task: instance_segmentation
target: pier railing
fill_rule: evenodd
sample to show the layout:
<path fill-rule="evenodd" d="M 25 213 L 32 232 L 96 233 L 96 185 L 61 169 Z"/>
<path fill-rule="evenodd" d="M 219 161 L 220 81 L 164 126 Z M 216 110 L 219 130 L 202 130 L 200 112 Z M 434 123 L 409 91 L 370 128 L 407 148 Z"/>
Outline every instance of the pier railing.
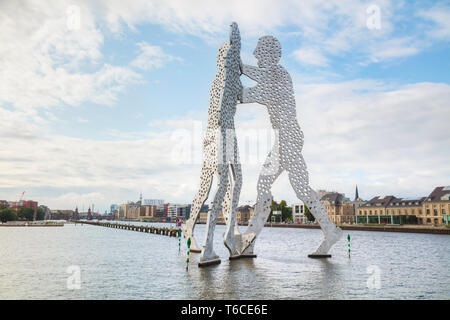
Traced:
<path fill-rule="evenodd" d="M 178 230 L 176 229 L 163 227 L 145 226 L 134 225 L 126 224 L 113 223 L 103 222 L 81 221 L 72 221 L 75 223 L 85 224 L 112 228 L 126 230 L 142 232 L 155 234 L 168 236 L 173 237 L 178 237 Z"/>

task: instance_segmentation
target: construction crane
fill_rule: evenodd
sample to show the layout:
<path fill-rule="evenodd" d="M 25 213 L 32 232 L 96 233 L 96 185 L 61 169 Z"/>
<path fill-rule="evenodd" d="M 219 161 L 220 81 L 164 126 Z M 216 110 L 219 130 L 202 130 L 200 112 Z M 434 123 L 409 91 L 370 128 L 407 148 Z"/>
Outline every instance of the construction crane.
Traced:
<path fill-rule="evenodd" d="M 18 202 L 18 205 L 20 205 L 20 203 L 23 199 L 25 192 L 26 191 L 23 191 Z"/>

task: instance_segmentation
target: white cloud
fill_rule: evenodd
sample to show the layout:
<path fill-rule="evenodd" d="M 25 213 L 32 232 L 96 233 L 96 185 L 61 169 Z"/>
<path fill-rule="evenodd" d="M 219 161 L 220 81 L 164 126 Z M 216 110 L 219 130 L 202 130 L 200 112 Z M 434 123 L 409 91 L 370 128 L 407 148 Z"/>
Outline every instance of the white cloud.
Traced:
<path fill-rule="evenodd" d="M 302 47 L 304 48 L 297 49 L 293 54 L 295 59 L 301 63 L 304 64 L 308 65 L 323 66 L 327 66 L 328 64 L 328 60 L 327 58 L 323 56 L 322 52 L 318 49 L 313 47 Z"/>
<path fill-rule="evenodd" d="M 305 136 L 305 157 L 309 163 L 312 179 L 317 186 L 325 186 L 337 189 L 344 189 L 355 184 L 362 185 L 362 189 L 370 195 L 388 193 L 403 195 L 413 194 L 426 195 L 435 185 L 448 184 L 450 168 L 447 160 L 450 153 L 445 147 L 450 141 L 447 120 L 450 116 L 450 112 L 447 106 L 450 95 L 450 86 L 446 84 L 420 83 L 391 88 L 379 83 L 372 83 L 366 80 L 355 81 L 333 84 L 303 85 L 298 86 L 299 119 L 304 128 Z M 433 173 L 427 176 L 417 174 L 417 172 L 429 172 L 432 167 Z M 372 185 L 371 181 L 378 182 L 379 186 Z"/>
<path fill-rule="evenodd" d="M 436 5 L 430 9 L 428 9 L 418 12 L 418 16 L 426 19 L 433 22 L 434 24 L 433 28 L 430 30 L 429 35 L 434 38 L 442 39 L 446 39 L 446 40 L 450 39 L 450 5 L 447 4 L 445 5 L 441 3 Z"/>
<path fill-rule="evenodd" d="M 126 67 L 111 65 L 103 62 L 103 57 L 101 50 L 104 39 L 103 35 L 96 24 L 95 18 L 87 8 L 80 5 L 81 22 L 78 29 L 68 29 L 68 22 L 67 9 L 70 5 L 70 1 L 53 1 L 52 3 L 35 1 L 16 2 L 0 2 L 0 20 L 2 24 L 0 31 L 0 77 L 2 85 L 0 87 L 0 103 L 9 103 L 19 109 L 46 108 L 63 104 L 76 105 L 88 101 L 100 104 L 112 104 L 127 84 L 136 82 L 140 79 L 140 75 Z"/>
<path fill-rule="evenodd" d="M 295 36 L 308 51 L 298 52 L 300 62 L 310 61 L 314 65 L 325 65 L 326 55 L 337 55 L 347 52 L 355 51 L 370 55 L 368 49 L 392 36 L 393 28 L 393 18 L 396 9 L 401 9 L 402 5 L 386 0 L 376 1 L 380 9 L 382 21 L 382 29 L 374 31 L 367 28 L 367 20 L 370 16 L 366 11 L 373 2 L 361 0 L 339 1 L 341 0 L 309 1 L 288 0 L 282 2 L 275 0 L 252 0 L 248 1 L 232 0 L 228 1 L 226 5 L 219 1 L 202 0 L 191 2 L 172 0 L 157 0 L 151 1 L 139 0 L 128 3 L 107 0 L 102 2 L 102 10 L 97 12 L 112 30 L 120 30 L 125 27 L 134 29 L 137 25 L 149 22 L 161 25 L 173 32 L 191 34 L 202 37 L 213 43 L 217 42 L 217 34 L 226 35 L 230 22 L 235 21 L 239 24 L 244 39 L 263 35 L 269 33 L 282 37 Z M 313 57 L 313 46 L 317 57 Z M 286 32 L 288 26 L 292 31 Z"/>
<path fill-rule="evenodd" d="M 162 48 L 158 46 L 151 45 L 146 42 L 141 42 L 137 44 L 139 47 L 139 54 L 137 58 L 131 62 L 131 65 L 146 71 L 153 69 L 160 68 L 166 63 L 170 61 L 176 60 L 181 61 L 182 59 L 178 57 L 173 56 L 164 52 Z"/>
<path fill-rule="evenodd" d="M 410 38 L 399 38 L 387 40 L 379 44 L 371 50 L 372 53 L 370 58 L 372 62 L 378 62 L 390 59 L 406 57 L 414 55 L 420 52 L 420 48 L 416 41 Z"/>
<path fill-rule="evenodd" d="M 400 37 L 395 34 L 394 20 L 397 5 L 388 1 L 379 1 L 382 17 L 382 29 L 374 31 L 366 28 L 368 1 L 243 1 L 216 2 L 210 1 L 136 1 L 127 3 L 123 1 L 75 2 L 81 9 L 80 29 L 72 30 L 67 29 L 67 8 L 74 3 L 70 1 L 50 1 L 0 2 L 0 117 L 3 121 L 0 130 L 0 190 L 13 190 L 17 188 L 67 190 L 73 188 L 90 189 L 85 192 L 63 192 L 55 196 L 41 196 L 34 199 L 62 208 L 94 197 L 106 207 L 109 203 L 134 200 L 127 195 L 143 190 L 145 194 L 175 202 L 191 202 L 199 182 L 200 162 L 193 156 L 194 163 L 181 163 L 175 152 L 192 143 L 191 152 L 201 152 L 201 136 L 189 134 L 195 126 L 191 120 L 206 119 L 206 113 L 163 121 L 153 121 L 146 132 L 132 132 L 110 131 L 116 141 L 72 138 L 52 133 L 47 129 L 54 119 L 47 109 L 62 104 L 77 105 L 87 102 L 111 105 L 128 85 L 142 80 L 138 72 L 127 66 L 119 66 L 106 63 L 102 51 L 105 34 L 121 32 L 123 25 L 138 33 L 137 26 L 146 23 L 160 24 L 172 31 L 197 35 L 210 39 L 228 32 L 227 26 L 233 20 L 238 22 L 245 38 L 267 33 L 284 37 L 283 27 L 293 27 L 302 46 L 293 54 L 301 63 L 326 67 L 332 56 L 350 52 L 364 55 L 362 59 L 374 62 L 417 54 L 423 47 L 416 37 Z M 304 154 L 309 168 L 312 186 L 353 193 L 353 184 L 359 184 L 362 196 L 390 193 L 398 195 L 425 195 L 436 185 L 449 184 L 448 128 L 450 91 L 448 84 L 420 83 L 396 87 L 386 83 L 359 79 L 351 82 L 303 84 L 296 85 L 299 120 L 305 134 Z M 256 182 L 265 153 L 247 146 L 240 144 L 244 168 L 244 186 L 241 201 L 256 199 Z M 147 70 L 162 67 L 166 61 L 180 59 L 147 42 L 139 42 L 139 56 L 131 63 L 138 69 Z M 237 128 L 254 130 L 262 133 L 270 126 L 267 112 L 263 106 L 239 106 L 236 118 Z M 438 10 L 429 10 L 423 16 L 436 21 L 434 36 L 442 40 L 449 36 L 446 15 Z M 284 175 L 274 186 L 274 197 L 293 201 L 295 197 Z"/>
<path fill-rule="evenodd" d="M 80 123 L 87 123 L 90 121 L 81 117 L 77 117 L 77 122 Z"/>
<path fill-rule="evenodd" d="M 343 191 L 352 197 L 355 183 L 359 186 L 360 192 L 365 198 L 380 194 L 392 194 L 400 196 L 425 195 L 438 185 L 448 185 L 450 168 L 447 160 L 450 156 L 448 130 L 450 86 L 446 84 L 420 83 L 396 87 L 379 81 L 357 80 L 344 83 L 296 84 L 298 118 L 305 135 L 304 156 L 310 171 L 311 184 L 315 188 L 324 188 Z M 136 199 L 141 190 L 148 196 L 161 198 L 174 202 L 190 202 L 199 184 L 202 136 L 193 132 L 198 129 L 195 119 L 206 119 L 206 110 L 203 114 L 184 119 L 179 117 L 165 122 L 153 123 L 152 131 L 136 133 L 129 139 L 120 137 L 115 141 L 70 138 L 65 136 L 48 134 L 36 136 L 32 130 L 26 138 L 20 135 L 2 135 L 1 140 L 9 147 L 0 149 L 0 179 L 3 188 L 36 189 L 54 188 L 64 190 L 83 188 L 88 191 L 81 194 L 100 192 L 104 198 L 95 202 L 105 208 L 111 203 Z M 238 106 L 236 119 L 243 169 L 244 183 L 241 199 L 242 203 L 256 199 L 256 182 L 261 166 L 270 147 L 264 137 L 271 124 L 265 107 L 257 105 Z M 274 185 L 273 192 L 276 199 L 285 198 L 289 203 L 296 199 L 285 174 Z M 59 196 L 35 199 L 60 204 Z M 259 151 L 255 146 L 255 140 L 248 140 L 254 133 L 259 134 Z"/>

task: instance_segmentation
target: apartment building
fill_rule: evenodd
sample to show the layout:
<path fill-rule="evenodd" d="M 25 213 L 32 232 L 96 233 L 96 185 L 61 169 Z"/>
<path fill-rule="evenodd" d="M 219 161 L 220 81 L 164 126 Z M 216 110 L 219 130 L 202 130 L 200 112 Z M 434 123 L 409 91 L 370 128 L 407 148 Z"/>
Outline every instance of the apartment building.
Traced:
<path fill-rule="evenodd" d="M 328 214 L 329 219 L 336 224 L 339 225 L 344 223 L 349 224 L 353 224 L 355 221 L 354 204 L 348 200 L 344 200 L 344 195 L 340 193 L 335 192 L 331 193 L 327 193 L 320 199 L 325 207 Z"/>
<path fill-rule="evenodd" d="M 449 224 L 450 216 L 450 186 L 441 186 L 435 188 L 430 194 L 430 195 L 423 200 L 422 205 L 422 215 L 419 216 L 423 224 L 432 225 L 438 225 Z"/>
<path fill-rule="evenodd" d="M 299 223 L 303 224 L 307 222 L 308 220 L 306 216 L 305 217 L 306 208 L 303 202 L 298 202 L 300 203 L 293 203 L 292 206 L 292 210 L 293 222 L 295 223 Z"/>
<path fill-rule="evenodd" d="M 249 205 L 245 205 L 237 208 L 236 215 L 236 220 L 238 224 L 247 224 L 254 211 L 254 207 L 253 207 Z"/>
<path fill-rule="evenodd" d="M 427 197 L 405 198 L 398 198 L 392 195 L 381 198 L 377 196 L 361 206 L 357 209 L 357 223 L 374 223 L 397 224 L 416 224 L 441 226 L 449 223 L 450 218 L 449 214 L 450 208 L 450 186 L 441 186 L 435 188 Z"/>

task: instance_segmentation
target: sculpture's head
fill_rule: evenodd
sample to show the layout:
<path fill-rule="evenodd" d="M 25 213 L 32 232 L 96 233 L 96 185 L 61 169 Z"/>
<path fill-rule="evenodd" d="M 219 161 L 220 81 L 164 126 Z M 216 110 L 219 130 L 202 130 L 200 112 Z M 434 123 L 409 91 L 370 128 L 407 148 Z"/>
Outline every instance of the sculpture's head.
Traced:
<path fill-rule="evenodd" d="M 281 57 L 281 45 L 279 41 L 275 37 L 271 36 L 262 36 L 259 40 L 256 48 L 253 53 L 256 58 L 257 58 L 258 62 L 258 66 L 263 68 L 278 64 Z"/>
<path fill-rule="evenodd" d="M 239 51 L 240 51 L 241 45 L 241 41 L 240 32 L 237 24 L 238 23 L 232 22 L 230 26 L 230 44 L 234 47 Z"/>

